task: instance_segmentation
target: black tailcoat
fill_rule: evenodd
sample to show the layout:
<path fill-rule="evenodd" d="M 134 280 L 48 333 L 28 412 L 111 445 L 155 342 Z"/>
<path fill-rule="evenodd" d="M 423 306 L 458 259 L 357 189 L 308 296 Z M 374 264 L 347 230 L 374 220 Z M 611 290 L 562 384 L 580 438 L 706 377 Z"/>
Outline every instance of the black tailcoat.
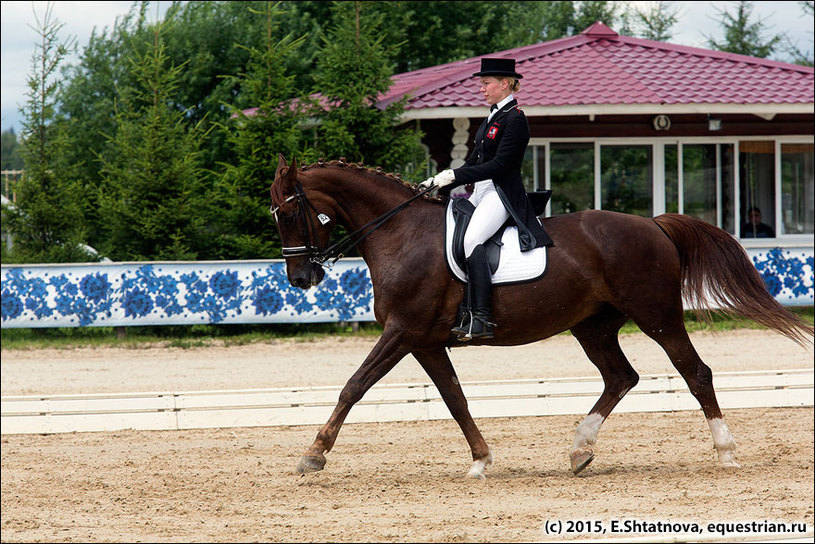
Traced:
<path fill-rule="evenodd" d="M 466 160 L 463 166 L 454 170 L 456 180 L 451 187 L 474 183 L 487 179 L 492 179 L 499 195 L 510 216 L 510 221 L 518 226 L 520 249 L 524 251 L 553 244 L 552 240 L 545 231 L 535 215 L 522 181 L 521 168 L 530 136 L 529 125 L 525 115 L 519 107 L 516 100 L 512 100 L 497 112 L 489 122 L 485 119 L 476 133 L 474 148 Z"/>

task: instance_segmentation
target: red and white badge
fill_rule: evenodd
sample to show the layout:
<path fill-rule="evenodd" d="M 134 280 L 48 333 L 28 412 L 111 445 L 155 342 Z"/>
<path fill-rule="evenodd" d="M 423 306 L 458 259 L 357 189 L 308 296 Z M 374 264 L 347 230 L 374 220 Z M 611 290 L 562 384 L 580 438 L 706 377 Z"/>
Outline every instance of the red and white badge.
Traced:
<path fill-rule="evenodd" d="M 498 131 L 498 124 L 491 126 L 488 130 L 486 137 L 491 139 L 495 139 L 496 136 Z"/>

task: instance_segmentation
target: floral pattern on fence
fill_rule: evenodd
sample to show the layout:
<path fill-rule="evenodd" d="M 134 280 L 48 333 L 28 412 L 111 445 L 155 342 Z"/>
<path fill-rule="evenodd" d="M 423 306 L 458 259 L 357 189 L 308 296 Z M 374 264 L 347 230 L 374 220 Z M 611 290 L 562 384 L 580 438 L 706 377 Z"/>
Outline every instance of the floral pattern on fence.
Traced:
<path fill-rule="evenodd" d="M 815 268 L 813 264 L 813 255 L 800 254 L 795 256 L 791 251 L 785 251 L 780 248 L 774 248 L 764 253 L 754 256 L 752 260 L 758 271 L 764 280 L 768 290 L 774 297 L 794 298 L 812 296 L 813 290 L 813 272 Z"/>
<path fill-rule="evenodd" d="M 306 291 L 289 285 L 283 262 L 257 263 L 226 262 L 222 263 L 156 263 L 125 265 L 3 267 L 2 280 L 2 327 L 49 327 L 159 325 L 204 323 L 241 323 L 373 320 L 373 294 L 367 267 L 360 261 L 349 260 L 330 269 L 319 286 Z"/>
<path fill-rule="evenodd" d="M 200 323 L 292 323 L 346 321 L 373 321 L 373 291 L 367 267 L 361 259 L 345 259 L 329 269 L 320 285 L 307 290 L 292 287 L 288 281 L 283 261 L 229 261 L 213 263 L 161 263 L 6 266 L 2 267 L 2 327 L 65 327 L 88 326 L 185 325 Z M 746 250 L 771 294 L 783 304 L 813 305 L 813 248 L 780 249 L 750 249 Z"/>

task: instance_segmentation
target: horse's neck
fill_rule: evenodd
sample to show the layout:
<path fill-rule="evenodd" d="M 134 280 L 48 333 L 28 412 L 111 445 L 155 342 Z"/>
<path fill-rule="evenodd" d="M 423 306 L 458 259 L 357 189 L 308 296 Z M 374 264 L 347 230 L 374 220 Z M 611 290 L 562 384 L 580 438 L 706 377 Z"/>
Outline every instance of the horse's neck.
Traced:
<path fill-rule="evenodd" d="M 312 179 L 315 188 L 336 202 L 336 210 L 339 215 L 338 221 L 350 233 L 354 232 L 388 213 L 409 200 L 415 194 L 397 181 L 365 171 L 332 171 L 328 169 L 319 172 Z M 409 208 L 395 215 L 384 224 L 384 228 L 376 229 L 357 248 L 368 264 L 372 264 L 367 255 L 389 252 L 395 247 L 400 247 L 413 230 L 410 226 L 415 223 L 411 216 L 413 209 L 412 204 Z M 371 229 L 367 228 L 360 235 L 366 233 Z"/>
<path fill-rule="evenodd" d="M 337 203 L 337 211 L 340 215 L 340 221 L 349 231 L 353 231 L 374 220 L 406 201 L 412 196 L 411 192 L 405 188 L 400 187 L 398 183 L 363 171 L 349 171 L 331 172 L 327 170 L 323 175 L 315 176 L 315 187 Z"/>

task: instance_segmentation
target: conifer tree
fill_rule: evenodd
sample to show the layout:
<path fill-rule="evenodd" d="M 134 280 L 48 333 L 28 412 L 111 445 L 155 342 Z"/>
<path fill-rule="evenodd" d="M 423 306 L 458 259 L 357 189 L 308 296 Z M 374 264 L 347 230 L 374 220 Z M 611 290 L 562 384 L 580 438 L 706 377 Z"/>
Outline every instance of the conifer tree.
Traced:
<path fill-rule="evenodd" d="M 320 154 L 327 159 L 345 158 L 350 161 L 402 172 L 407 177 L 411 176 L 410 164 L 417 170 L 421 161 L 417 159 L 421 134 L 416 128 L 401 126 L 400 116 L 404 110 L 404 100 L 377 106 L 378 100 L 390 87 L 394 64 L 392 60 L 397 46 L 383 44 L 384 34 L 378 30 L 383 24 L 381 14 L 376 12 L 363 2 L 335 2 L 332 24 L 319 55 L 315 75 L 316 88 L 320 91 L 321 101 L 314 115 L 319 121 L 315 146 Z"/>
<path fill-rule="evenodd" d="M 673 36 L 671 29 L 679 20 L 679 9 L 674 6 L 673 2 L 667 1 L 652 2 L 645 8 L 638 8 L 634 10 L 634 17 L 635 23 L 639 30 L 637 34 L 641 37 L 649 40 L 667 42 L 671 40 Z"/>
<path fill-rule="evenodd" d="M 223 255 L 232 258 L 252 259 L 280 257 L 280 248 L 277 233 L 269 214 L 269 187 L 273 180 L 280 152 L 289 160 L 306 158 L 311 155 L 303 147 L 304 134 L 299 125 L 305 119 L 305 100 L 292 100 L 296 93 L 294 77 L 286 73 L 286 62 L 305 40 L 289 35 L 278 41 L 276 37 L 280 9 L 268 2 L 262 11 L 250 9 L 264 24 L 266 29 L 262 44 L 253 46 L 241 46 L 250 53 L 246 72 L 228 77 L 239 90 L 242 103 L 254 106 L 246 111 L 228 103 L 233 112 L 232 119 L 224 129 L 234 156 L 233 162 L 224 165 L 225 171 L 218 188 L 218 198 L 222 205 L 220 225 L 221 231 L 219 247 Z"/>
<path fill-rule="evenodd" d="M 3 262 L 75 262 L 96 260 L 83 243 L 84 233 L 82 225 L 83 196 L 72 165 L 65 160 L 67 141 L 67 121 L 58 115 L 58 98 L 62 82 L 57 75 L 59 67 L 72 46 L 74 40 L 61 41 L 58 34 L 64 25 L 54 18 L 52 12 L 53 6 L 48 4 L 41 19 L 37 16 L 35 30 L 39 37 L 32 60 L 32 71 L 28 78 L 27 102 L 21 111 L 24 116 L 20 151 L 26 172 L 19 184 L 16 203 L 3 209 L 3 231 L 12 239 L 11 250 L 3 245 Z"/>
<path fill-rule="evenodd" d="M 106 232 L 107 254 L 115 260 L 193 260 L 198 258 L 206 244 L 205 232 L 209 206 L 206 172 L 200 166 L 201 145 L 207 134 L 202 121 L 190 129 L 186 128 L 184 107 L 173 100 L 183 65 L 171 66 L 161 37 L 172 20 L 155 24 L 152 42 L 147 44 L 144 52 L 134 54 L 130 61 L 135 83 L 132 87 L 121 90 L 116 113 L 116 133 L 108 136 L 110 146 L 107 152 L 100 157 L 102 184 L 99 200 L 100 212 Z"/>
<path fill-rule="evenodd" d="M 753 7 L 749 1 L 741 0 L 737 6 L 735 15 L 731 15 L 726 9 L 718 11 L 720 17 L 719 22 L 725 33 L 725 38 L 723 42 L 718 42 L 707 36 L 708 44 L 711 49 L 761 58 L 766 58 L 773 54 L 782 41 L 784 35 L 775 35 L 766 39 L 763 35 L 767 28 L 765 22 L 760 20 L 752 22 L 751 17 Z"/>

